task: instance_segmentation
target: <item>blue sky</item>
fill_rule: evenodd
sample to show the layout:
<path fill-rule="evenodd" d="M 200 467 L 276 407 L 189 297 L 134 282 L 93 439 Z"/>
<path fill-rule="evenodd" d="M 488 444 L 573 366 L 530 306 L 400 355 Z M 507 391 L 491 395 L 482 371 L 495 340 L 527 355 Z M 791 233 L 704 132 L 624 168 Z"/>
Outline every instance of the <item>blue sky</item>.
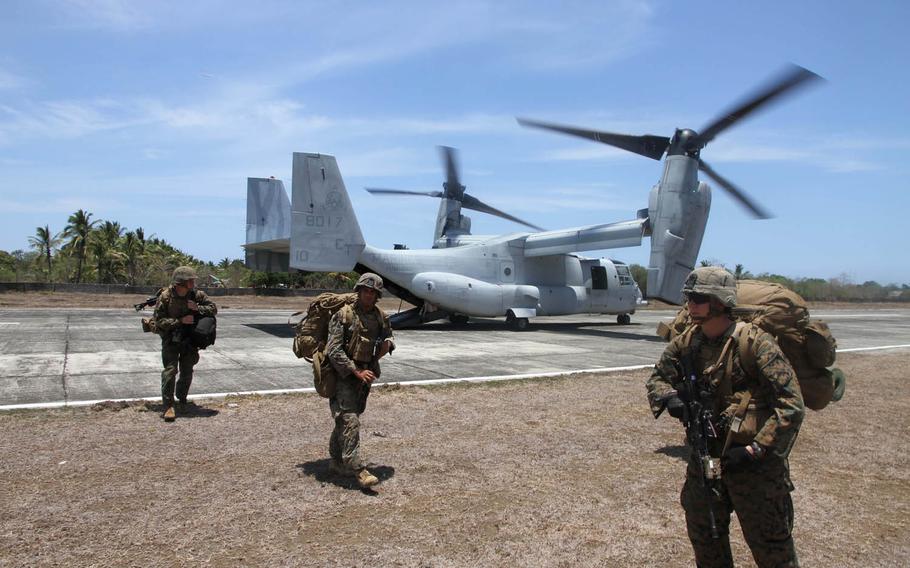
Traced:
<path fill-rule="evenodd" d="M 246 177 L 277 176 L 290 188 L 291 153 L 297 150 L 335 154 L 368 242 L 384 248 L 401 241 L 413 248 L 430 246 L 438 203 L 431 199 L 375 197 L 362 190 L 366 185 L 424 191 L 439 190 L 444 176 L 436 145 L 458 147 L 463 181 L 475 197 L 551 230 L 633 218 L 662 172 L 658 162 L 590 142 L 517 126 L 515 115 L 622 133 L 671 136 L 675 127 L 701 128 L 790 61 L 808 67 L 827 80 L 726 131 L 701 152 L 706 161 L 774 213 L 775 219 L 755 222 L 713 184 L 714 198 L 700 257 L 791 276 L 910 283 L 907 154 L 910 149 L 909 49 L 903 38 L 910 11 L 906 2 L 708 2 L 704 1 L 528 2 L 491 1 L 429 2 L 285 2 L 6 0 L 0 12 L 0 250 L 26 249 L 37 225 L 59 231 L 76 208 L 159 236 L 201 259 L 241 258 L 245 229 Z M 519 225 L 473 213 L 475 235 L 520 231 Z M 647 264 L 647 246 L 603 252 L 619 260 Z"/>

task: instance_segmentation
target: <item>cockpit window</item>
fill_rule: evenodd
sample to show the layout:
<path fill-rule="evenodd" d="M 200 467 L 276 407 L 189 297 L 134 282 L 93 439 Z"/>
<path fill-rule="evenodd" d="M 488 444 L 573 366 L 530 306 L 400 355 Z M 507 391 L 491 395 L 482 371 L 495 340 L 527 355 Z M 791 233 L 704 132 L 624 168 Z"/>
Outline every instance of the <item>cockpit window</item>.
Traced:
<path fill-rule="evenodd" d="M 634 284 L 634 281 L 632 277 L 628 267 L 623 265 L 617 265 L 616 268 L 619 280 L 620 286 L 630 286 Z"/>

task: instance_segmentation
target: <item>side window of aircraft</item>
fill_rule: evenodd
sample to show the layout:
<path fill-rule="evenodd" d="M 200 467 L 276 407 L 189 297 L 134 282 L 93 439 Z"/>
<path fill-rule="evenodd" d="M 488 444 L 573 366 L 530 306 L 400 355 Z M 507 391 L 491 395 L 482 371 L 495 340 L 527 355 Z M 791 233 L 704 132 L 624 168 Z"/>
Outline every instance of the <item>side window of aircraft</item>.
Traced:
<path fill-rule="evenodd" d="M 606 290 L 608 286 L 606 268 L 602 266 L 591 266 L 592 286 L 592 290 Z"/>
<path fill-rule="evenodd" d="M 617 265 L 616 267 L 620 285 L 623 286 L 631 286 L 633 283 L 633 279 L 630 272 L 629 268 L 627 266 Z"/>

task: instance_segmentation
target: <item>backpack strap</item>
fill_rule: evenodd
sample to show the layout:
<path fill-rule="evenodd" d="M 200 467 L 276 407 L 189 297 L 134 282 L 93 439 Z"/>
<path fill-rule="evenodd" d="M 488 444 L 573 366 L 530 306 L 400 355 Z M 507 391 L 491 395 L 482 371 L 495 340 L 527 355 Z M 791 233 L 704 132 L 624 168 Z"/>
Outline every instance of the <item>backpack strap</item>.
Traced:
<path fill-rule="evenodd" d="M 721 455 L 725 455 L 732 442 L 733 435 L 739 431 L 744 418 L 752 398 L 751 392 L 747 390 L 741 393 L 739 402 L 731 417 L 725 442 Z"/>
<path fill-rule="evenodd" d="M 737 322 L 734 334 L 738 340 L 738 350 L 742 366 L 749 374 L 758 374 L 757 361 L 754 349 L 755 333 L 756 327 L 753 323 Z"/>
<path fill-rule="evenodd" d="M 753 369 L 757 371 L 756 367 L 757 363 L 753 347 L 754 339 L 753 335 L 755 326 L 750 323 L 738 321 L 728 345 L 736 341 L 741 363 L 745 371 L 752 373 Z M 726 453 L 732 442 L 733 435 L 738 432 L 752 399 L 752 392 L 748 390 L 739 393 L 739 401 L 730 418 L 730 422 L 722 453 L 722 455 Z M 731 349 L 724 380 L 729 381 L 732 375 L 732 356 L 733 352 Z"/>
<path fill-rule="evenodd" d="M 690 325 L 680 334 L 682 337 L 680 346 L 685 350 L 690 348 L 696 325 L 692 324 L 694 325 Z"/>
<path fill-rule="evenodd" d="M 341 315 L 343 325 L 350 326 L 354 321 L 354 313 L 351 304 L 345 304 L 340 310 L 342 313 L 342 317 Z"/>
<path fill-rule="evenodd" d="M 351 343 L 355 335 L 355 331 L 359 333 L 361 324 L 360 318 L 355 316 L 352 305 L 350 304 L 344 304 L 339 310 L 343 328 L 343 343 L 345 347 L 345 351 L 349 353 L 351 350 Z"/>

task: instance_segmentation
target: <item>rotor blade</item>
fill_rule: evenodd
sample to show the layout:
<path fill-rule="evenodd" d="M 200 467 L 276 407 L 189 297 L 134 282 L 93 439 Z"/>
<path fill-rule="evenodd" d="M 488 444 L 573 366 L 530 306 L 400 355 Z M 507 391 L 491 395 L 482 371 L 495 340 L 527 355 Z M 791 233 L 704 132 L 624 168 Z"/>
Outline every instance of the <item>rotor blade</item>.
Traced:
<path fill-rule="evenodd" d="M 461 200 L 461 195 L 463 192 L 463 187 L 460 182 L 455 156 L 457 151 L 454 148 L 445 146 L 438 146 L 442 154 L 446 172 L 446 181 L 445 185 L 447 197 L 451 199 Z"/>
<path fill-rule="evenodd" d="M 754 217 L 761 219 L 767 219 L 772 217 L 769 213 L 748 197 L 743 191 L 727 180 L 718 174 L 704 161 L 700 159 L 698 168 L 709 176 L 723 188 L 737 201 L 751 212 Z"/>
<path fill-rule="evenodd" d="M 699 140 L 702 147 L 713 139 L 720 133 L 753 112 L 760 107 L 786 94 L 792 94 L 797 87 L 818 80 L 823 80 L 820 76 L 798 65 L 792 64 L 769 84 L 741 103 L 718 118 L 699 132 Z"/>
<path fill-rule="evenodd" d="M 527 222 L 520 219 L 486 204 L 466 193 L 465 192 L 462 202 L 462 207 L 468 209 L 482 212 L 509 220 L 521 224 L 539 231 L 544 231 L 545 229 Z"/>
<path fill-rule="evenodd" d="M 372 194 L 383 195 L 409 195 L 426 196 L 439 198 L 444 197 L 443 192 L 436 191 L 428 192 L 420 192 L 392 189 L 374 188 L 364 188 Z"/>
<path fill-rule="evenodd" d="M 524 126 L 551 130 L 592 140 L 614 146 L 659 161 L 669 145 L 669 138 L 652 135 L 645 135 L 639 136 L 611 133 L 559 125 L 526 119 L 517 118 L 518 123 Z"/>

